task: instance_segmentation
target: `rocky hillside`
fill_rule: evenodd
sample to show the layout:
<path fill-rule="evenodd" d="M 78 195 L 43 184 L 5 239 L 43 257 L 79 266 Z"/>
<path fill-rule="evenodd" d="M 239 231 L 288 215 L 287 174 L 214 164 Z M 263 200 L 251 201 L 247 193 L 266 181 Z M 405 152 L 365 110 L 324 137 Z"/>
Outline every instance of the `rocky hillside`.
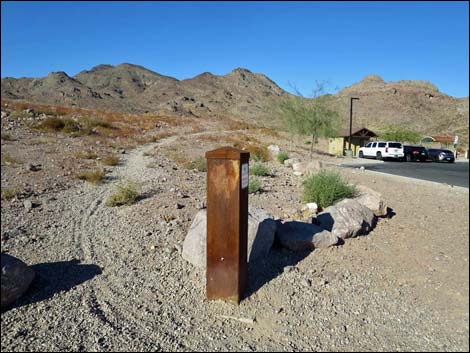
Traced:
<path fill-rule="evenodd" d="M 36 103 L 138 113 L 150 112 L 165 115 L 201 117 L 227 117 L 246 120 L 252 122 L 274 118 L 266 115 L 279 100 L 289 95 L 265 75 L 253 73 L 246 69 L 238 68 L 225 75 L 214 75 L 207 72 L 190 79 L 180 80 L 159 74 L 137 65 L 123 64 L 117 66 L 107 65 L 100 65 L 71 77 L 64 72 L 54 72 L 43 78 L 2 78 L 1 91 L 2 98 L 19 99 Z M 343 127 L 349 126 L 349 97 L 353 96 L 361 98 L 354 105 L 354 126 L 363 126 L 379 131 L 389 125 L 402 125 L 417 129 L 424 134 L 449 135 L 459 135 L 462 142 L 468 142 L 468 124 L 469 102 L 468 98 L 455 98 L 439 92 L 437 87 L 426 81 L 408 81 L 386 82 L 377 75 L 369 75 L 360 82 L 345 88 L 336 94 L 330 96 L 330 104 L 339 110 L 343 119 Z"/>
<path fill-rule="evenodd" d="M 339 108 L 344 119 L 344 125 L 349 126 L 349 113 L 350 97 L 357 97 L 361 99 L 354 102 L 353 117 L 353 125 L 360 126 L 365 126 L 373 130 L 379 131 L 388 125 L 397 125 L 409 127 L 430 135 L 459 135 L 463 141 L 468 142 L 468 128 L 469 98 L 455 98 L 439 92 L 436 86 L 426 81 L 415 81 L 405 80 L 394 82 L 386 82 L 377 75 L 369 75 L 359 82 L 343 89 L 331 98 L 331 104 Z"/>
<path fill-rule="evenodd" d="M 7 98 L 18 99 L 45 104 L 73 106 L 96 109 L 115 110 L 138 113 L 147 112 L 154 112 L 162 114 L 194 116 L 200 117 L 213 116 L 232 116 L 237 118 L 254 119 L 270 105 L 287 93 L 264 75 L 253 73 L 245 69 L 238 68 L 226 75 L 221 76 L 205 73 L 190 79 L 180 80 L 159 74 L 137 65 L 122 64 L 116 66 L 102 65 L 83 71 L 72 77 L 63 72 L 54 72 L 43 78 L 6 78 L 2 79 L 1 96 Z"/>

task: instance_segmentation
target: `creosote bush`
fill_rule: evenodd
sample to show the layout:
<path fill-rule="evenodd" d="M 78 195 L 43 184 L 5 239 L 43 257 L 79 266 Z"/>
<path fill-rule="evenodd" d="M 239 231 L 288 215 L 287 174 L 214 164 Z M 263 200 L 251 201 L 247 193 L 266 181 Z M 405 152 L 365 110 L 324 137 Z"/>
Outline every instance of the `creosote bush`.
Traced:
<path fill-rule="evenodd" d="M 81 129 L 79 125 L 74 119 L 69 118 L 48 117 L 41 122 L 37 127 L 38 129 L 50 131 L 62 132 L 67 133 L 72 133 L 77 132 Z"/>
<path fill-rule="evenodd" d="M 91 171 L 87 171 L 81 172 L 77 175 L 78 179 L 83 180 L 85 180 L 91 183 L 97 185 L 95 184 L 101 183 L 104 178 L 106 173 L 102 170 L 95 170 Z"/>
<path fill-rule="evenodd" d="M 325 208 L 340 200 L 345 198 L 354 197 L 357 193 L 355 185 L 349 185 L 337 172 L 325 170 L 321 170 L 319 173 L 308 176 L 303 182 L 303 202 L 316 202 L 321 208 Z"/>
<path fill-rule="evenodd" d="M 139 195 L 136 184 L 129 182 L 125 183 L 127 184 L 120 183 L 117 188 L 116 192 L 110 196 L 106 202 L 106 206 L 111 207 L 119 206 L 128 205 L 135 203 Z"/>
<path fill-rule="evenodd" d="M 248 187 L 248 191 L 250 194 L 253 193 L 257 192 L 261 190 L 261 183 L 259 179 L 257 178 L 250 178 Z"/>
<path fill-rule="evenodd" d="M 86 151 L 79 151 L 74 154 L 75 157 L 79 159 L 94 159 L 98 158 L 98 156 L 94 151 L 88 150 Z"/>
<path fill-rule="evenodd" d="M 270 155 L 269 151 L 266 146 L 259 146 L 251 145 L 253 146 L 248 146 L 244 148 L 246 151 L 250 152 L 250 159 L 257 162 L 266 162 L 270 160 Z"/>
<path fill-rule="evenodd" d="M 260 163 L 256 163 L 250 166 L 250 172 L 252 175 L 259 176 L 265 176 L 269 175 L 268 169 L 262 164 Z"/>

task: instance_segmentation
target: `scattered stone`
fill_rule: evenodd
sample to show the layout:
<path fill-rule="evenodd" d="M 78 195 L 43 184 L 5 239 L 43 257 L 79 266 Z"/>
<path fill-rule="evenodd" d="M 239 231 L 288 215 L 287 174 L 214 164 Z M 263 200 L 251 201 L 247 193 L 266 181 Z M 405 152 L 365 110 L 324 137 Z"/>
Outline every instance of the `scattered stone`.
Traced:
<path fill-rule="evenodd" d="M 33 208 L 33 204 L 31 200 L 25 200 L 23 204 L 24 204 L 25 209 L 29 211 L 30 210 Z"/>
<path fill-rule="evenodd" d="M 270 154 L 273 158 L 276 158 L 280 152 L 280 147 L 277 145 L 269 145 L 267 148 Z"/>
<path fill-rule="evenodd" d="M 40 164 L 36 165 L 28 163 L 26 167 L 27 171 L 37 171 L 41 170 L 41 166 Z"/>
<path fill-rule="evenodd" d="M 247 254 L 249 263 L 268 254 L 274 241 L 274 237 L 276 230 L 276 223 L 270 215 L 261 209 L 249 208 L 248 225 L 248 249 Z M 193 265 L 197 267 L 205 268 L 206 264 L 206 250 L 207 228 L 207 210 L 203 209 L 198 212 L 194 218 L 183 244 L 182 257 Z"/>
<path fill-rule="evenodd" d="M 292 167 L 294 165 L 292 164 L 299 163 L 300 161 L 300 159 L 296 158 L 289 158 L 291 159 L 287 159 L 284 161 L 284 165 L 288 167 Z"/>
<path fill-rule="evenodd" d="M 312 250 L 315 248 L 325 248 L 337 244 L 338 240 L 338 237 L 329 231 L 326 230 L 317 225 L 295 221 L 290 221 L 283 223 L 278 221 L 276 233 L 276 237 L 281 245 L 286 248 L 293 251 L 299 251 Z"/>
<path fill-rule="evenodd" d="M 34 278 L 35 272 L 22 261 L 10 255 L 1 253 L 1 307 L 3 308 L 12 304 L 25 293 Z"/>
<path fill-rule="evenodd" d="M 372 210 L 374 214 L 378 217 L 387 216 L 387 207 L 380 193 L 367 187 L 362 185 L 357 185 L 357 189 L 359 193 L 359 196 L 353 199 Z"/>
<path fill-rule="evenodd" d="M 185 207 L 183 204 L 177 203 L 176 202 L 175 208 L 177 209 L 181 209 Z"/>
<path fill-rule="evenodd" d="M 330 232 L 339 238 L 344 239 L 356 236 L 366 234 L 372 230 L 376 223 L 376 218 L 374 214 L 370 209 L 358 202 L 352 199 L 345 199 L 332 206 L 327 207 L 327 208 L 315 218 L 315 223 L 322 228 Z"/>

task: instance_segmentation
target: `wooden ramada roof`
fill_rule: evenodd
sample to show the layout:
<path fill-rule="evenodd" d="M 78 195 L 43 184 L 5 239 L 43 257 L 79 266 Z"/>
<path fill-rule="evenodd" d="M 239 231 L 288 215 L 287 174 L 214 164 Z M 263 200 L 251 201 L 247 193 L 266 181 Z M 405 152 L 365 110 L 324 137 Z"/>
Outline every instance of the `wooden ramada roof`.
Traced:
<path fill-rule="evenodd" d="M 429 136 L 436 142 L 453 143 L 454 141 L 454 137 L 450 136 Z"/>
<path fill-rule="evenodd" d="M 378 135 L 374 132 L 364 127 L 358 128 L 354 128 L 353 126 L 352 131 L 352 136 L 357 137 L 377 137 Z M 342 129 L 338 135 L 338 137 L 349 137 L 349 128 L 344 128 L 346 129 Z"/>

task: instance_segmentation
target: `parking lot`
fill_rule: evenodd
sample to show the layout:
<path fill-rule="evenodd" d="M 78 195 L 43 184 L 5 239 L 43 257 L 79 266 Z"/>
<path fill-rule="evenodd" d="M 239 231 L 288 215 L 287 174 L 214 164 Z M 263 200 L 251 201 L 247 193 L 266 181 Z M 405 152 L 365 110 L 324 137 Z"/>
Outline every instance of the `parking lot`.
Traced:
<path fill-rule="evenodd" d="M 368 170 L 407 177 L 436 182 L 445 183 L 451 185 L 469 188 L 469 165 L 468 161 L 458 161 L 454 163 L 414 162 L 407 162 L 387 161 L 374 163 L 374 161 L 366 160 L 361 164 L 361 158 L 352 163 L 340 164 L 344 167 L 352 167 L 356 168 L 362 165 Z"/>

